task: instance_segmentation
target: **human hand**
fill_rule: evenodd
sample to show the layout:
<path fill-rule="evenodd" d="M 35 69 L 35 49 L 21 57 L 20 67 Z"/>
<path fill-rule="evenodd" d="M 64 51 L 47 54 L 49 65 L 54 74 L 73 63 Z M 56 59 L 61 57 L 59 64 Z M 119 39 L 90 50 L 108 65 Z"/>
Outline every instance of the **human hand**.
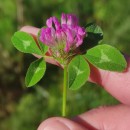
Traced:
<path fill-rule="evenodd" d="M 91 70 L 90 81 L 99 84 L 114 97 L 119 100 L 122 104 L 116 106 L 104 107 L 97 108 L 89 111 L 78 116 L 71 120 L 59 117 L 54 117 L 42 122 L 38 129 L 39 130 L 129 130 L 130 126 L 130 57 L 127 56 L 126 58 L 128 65 L 126 71 L 122 73 L 112 72 L 101 70 L 91 66 Z M 32 34 L 35 37 L 39 29 L 32 27 L 23 27 L 22 30 Z M 54 60 L 50 59 L 46 59 L 48 62 L 53 64 L 57 64 Z"/>

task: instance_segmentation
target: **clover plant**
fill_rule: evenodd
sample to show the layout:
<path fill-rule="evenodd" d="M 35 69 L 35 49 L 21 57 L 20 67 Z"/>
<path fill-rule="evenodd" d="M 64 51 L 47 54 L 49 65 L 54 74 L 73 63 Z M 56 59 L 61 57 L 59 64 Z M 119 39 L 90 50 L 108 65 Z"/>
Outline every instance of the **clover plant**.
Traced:
<path fill-rule="evenodd" d="M 64 73 L 63 87 L 63 91 L 62 112 L 62 116 L 66 116 L 66 109 L 67 103 L 66 105 L 67 95 L 67 89 L 75 90 L 83 86 L 88 79 L 91 72 L 90 68 L 90 64 L 98 68 L 105 70 L 121 72 L 125 70 L 127 64 L 125 59 L 118 49 L 107 44 L 100 44 L 100 42 L 103 38 L 103 32 L 100 27 L 93 23 L 87 24 L 86 27 L 81 27 L 78 22 L 78 18 L 72 14 L 65 14 L 63 12 L 60 23 L 56 17 L 50 17 L 46 22 L 46 26 L 42 27 L 37 35 L 37 41 L 35 41 L 31 34 L 24 32 L 20 31 L 16 32 L 12 37 L 12 41 L 15 48 L 24 53 L 36 54 L 40 56 L 40 58 L 30 64 L 25 79 L 26 86 L 29 87 L 33 86 L 44 76 L 46 69 L 46 58 L 49 57 L 56 61 L 63 69 Z"/>

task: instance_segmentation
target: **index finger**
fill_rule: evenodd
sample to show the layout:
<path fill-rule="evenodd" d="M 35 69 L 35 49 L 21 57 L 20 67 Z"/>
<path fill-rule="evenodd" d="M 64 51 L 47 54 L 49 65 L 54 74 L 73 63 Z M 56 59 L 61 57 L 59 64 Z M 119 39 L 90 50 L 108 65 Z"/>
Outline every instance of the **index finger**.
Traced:
<path fill-rule="evenodd" d="M 91 68 L 90 81 L 98 84 L 102 85 L 104 89 L 110 93 L 110 94 L 121 102 L 125 104 L 130 105 L 130 57 L 127 56 L 126 58 L 128 65 L 126 71 L 121 73 L 116 72 L 112 72 L 104 70 L 98 69 L 91 65 Z M 39 29 L 40 28 L 37 28 L 29 26 L 26 26 L 22 28 L 21 27 L 21 31 L 24 31 L 31 34 L 32 34 L 35 38 L 38 33 Z M 56 64 L 59 65 L 53 60 L 55 59 L 49 59 L 51 60 L 46 59 L 46 61 L 50 63 L 53 62 L 51 63 Z"/>

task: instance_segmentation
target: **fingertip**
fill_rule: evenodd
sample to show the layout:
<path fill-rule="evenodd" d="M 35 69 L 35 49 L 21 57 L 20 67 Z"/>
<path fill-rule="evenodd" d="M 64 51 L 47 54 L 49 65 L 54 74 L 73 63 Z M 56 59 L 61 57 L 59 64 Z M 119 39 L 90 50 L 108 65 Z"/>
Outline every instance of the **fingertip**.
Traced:
<path fill-rule="evenodd" d="M 38 130 L 62 130 L 60 129 L 65 130 L 69 130 L 69 129 L 65 124 L 60 121 L 64 119 L 57 117 L 53 117 L 51 118 L 50 118 L 42 122 L 38 128 Z"/>
<path fill-rule="evenodd" d="M 60 117 L 54 117 L 50 118 L 46 120 L 41 123 L 37 130 L 87 130 L 87 129 L 72 121 L 68 119 Z"/>
<path fill-rule="evenodd" d="M 23 31 L 31 34 L 36 36 L 38 33 L 40 29 L 32 26 L 24 26 L 19 30 L 22 31 Z"/>

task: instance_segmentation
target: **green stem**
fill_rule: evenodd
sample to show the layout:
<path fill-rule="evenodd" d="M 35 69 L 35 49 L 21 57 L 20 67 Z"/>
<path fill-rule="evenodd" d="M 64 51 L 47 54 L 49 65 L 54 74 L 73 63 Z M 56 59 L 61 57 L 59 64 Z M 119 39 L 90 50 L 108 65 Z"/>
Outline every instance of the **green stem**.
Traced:
<path fill-rule="evenodd" d="M 65 66 L 64 69 L 64 77 L 63 90 L 63 94 L 62 107 L 62 116 L 65 117 L 66 115 L 66 107 L 67 97 L 67 93 L 68 81 L 68 77 L 67 66 Z"/>

